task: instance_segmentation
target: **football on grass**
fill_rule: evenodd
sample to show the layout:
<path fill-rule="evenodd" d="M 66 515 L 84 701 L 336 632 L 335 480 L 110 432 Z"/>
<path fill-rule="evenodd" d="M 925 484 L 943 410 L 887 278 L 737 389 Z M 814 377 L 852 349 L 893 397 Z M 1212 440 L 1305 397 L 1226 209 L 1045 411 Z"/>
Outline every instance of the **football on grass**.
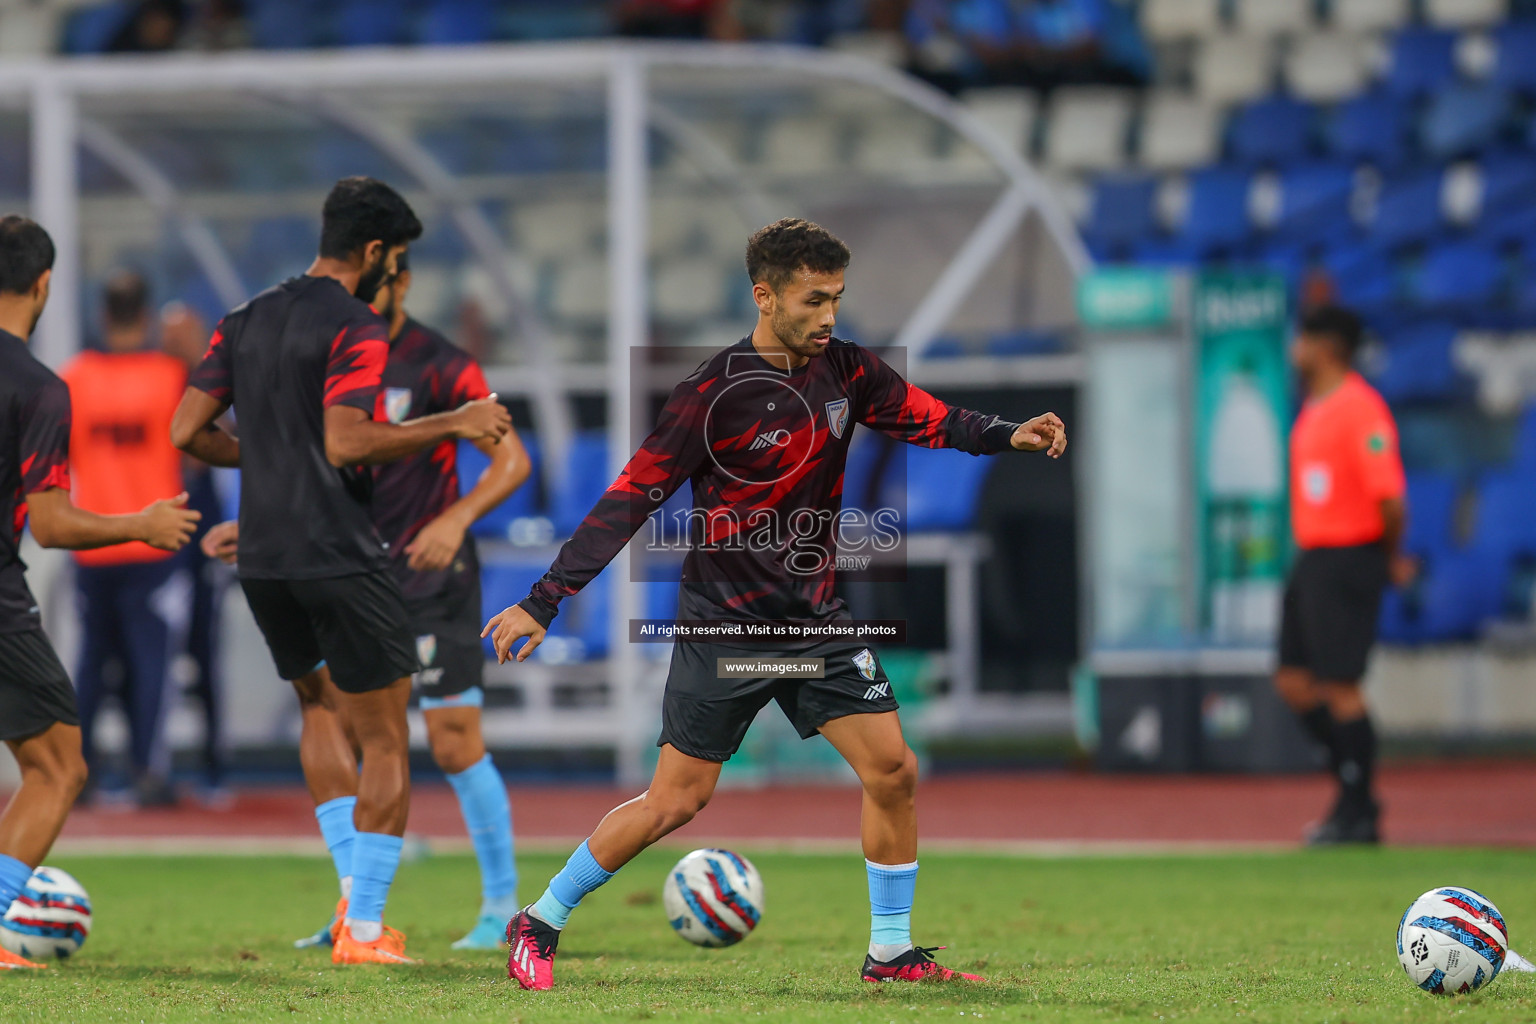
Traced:
<path fill-rule="evenodd" d="M 1440 995 L 1469 993 L 1492 981 L 1503 967 L 1509 948 L 1505 921 L 1496 907 L 1476 891 L 1462 887 L 1448 886 L 1427 891 L 1410 905 L 1400 923 L 1397 940 L 1398 958 L 1412 981 L 1427 992 Z"/>
<path fill-rule="evenodd" d="M 763 907 L 763 881 L 757 869 L 745 858 L 731 851 L 719 849 L 700 849 L 687 854 L 671 869 L 664 883 L 663 902 L 671 926 L 683 938 L 699 946 L 712 947 L 730 946 L 744 938 L 759 924 Z"/>
<path fill-rule="evenodd" d="M 11 952 L 34 961 L 67 958 L 76 952 L 84 942 L 91 928 L 92 914 L 89 897 L 78 881 L 65 871 L 41 865 L 36 870 L 0 920 L 0 945 Z"/>

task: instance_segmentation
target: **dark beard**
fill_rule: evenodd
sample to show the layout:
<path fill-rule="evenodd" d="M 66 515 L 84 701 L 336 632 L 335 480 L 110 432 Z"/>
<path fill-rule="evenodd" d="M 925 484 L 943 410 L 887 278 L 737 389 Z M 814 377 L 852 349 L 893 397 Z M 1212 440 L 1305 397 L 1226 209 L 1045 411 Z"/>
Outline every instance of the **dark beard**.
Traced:
<path fill-rule="evenodd" d="M 372 303 L 387 273 L 387 268 L 384 260 L 380 259 L 374 267 L 365 271 L 360 275 L 354 295 L 366 302 Z"/>

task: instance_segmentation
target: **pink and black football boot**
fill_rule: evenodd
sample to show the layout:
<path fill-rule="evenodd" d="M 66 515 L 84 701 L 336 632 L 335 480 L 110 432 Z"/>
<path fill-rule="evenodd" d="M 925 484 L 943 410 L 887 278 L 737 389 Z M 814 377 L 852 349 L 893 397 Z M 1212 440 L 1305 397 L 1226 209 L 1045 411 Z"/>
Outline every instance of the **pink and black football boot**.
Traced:
<path fill-rule="evenodd" d="M 880 962 L 867 955 L 862 970 L 862 979 L 868 982 L 908 981 L 912 982 L 929 980 L 946 981 L 956 980 L 985 981 L 980 976 L 945 968 L 934 961 L 933 953 L 948 947 L 916 947 L 888 962 Z"/>
<path fill-rule="evenodd" d="M 506 932 L 506 939 L 509 944 L 508 976 L 526 990 L 550 990 L 553 986 L 553 967 L 560 931 L 530 914 L 527 907 L 509 921 Z"/>

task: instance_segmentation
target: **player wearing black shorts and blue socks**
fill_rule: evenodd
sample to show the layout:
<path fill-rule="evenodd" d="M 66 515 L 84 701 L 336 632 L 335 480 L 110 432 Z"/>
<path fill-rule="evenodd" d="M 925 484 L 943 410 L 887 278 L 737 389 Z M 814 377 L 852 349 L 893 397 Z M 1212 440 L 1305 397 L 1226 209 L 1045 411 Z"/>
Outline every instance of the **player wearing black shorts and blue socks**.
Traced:
<path fill-rule="evenodd" d="M 1019 424 L 946 404 L 907 382 L 871 351 L 831 336 L 850 255 L 845 245 L 820 226 L 787 218 L 758 231 L 747 244 L 747 268 L 760 316 L 752 335 L 709 358 L 674 389 L 652 431 L 525 600 L 493 617 L 486 627 L 502 662 L 515 651 L 520 662 L 541 642 L 562 601 L 578 593 L 619 553 L 642 524 L 688 481 L 695 510 L 679 593 L 679 619 L 741 623 L 792 622 L 815 628 L 849 619 L 835 584 L 844 464 L 856 422 L 920 447 L 954 447 L 979 456 L 1024 449 L 1059 456 L 1066 446 L 1065 427 L 1053 413 Z M 871 938 L 860 976 L 868 981 L 975 978 L 940 966 L 910 939 L 917 870 L 916 758 L 904 740 L 889 682 L 872 647 L 830 639 L 747 650 L 698 641 L 675 642 L 662 707 L 661 749 L 651 786 L 644 794 L 610 811 L 537 899 L 508 923 L 509 975 L 527 989 L 550 989 L 559 935 L 576 906 L 639 852 L 693 818 L 711 799 L 724 762 L 736 752 L 757 712 L 776 701 L 802 737 L 825 736 L 858 774 L 864 793 L 861 828 L 871 903 Z M 818 665 L 809 676 L 753 675 L 752 658 L 789 657 Z M 746 671 L 727 671 L 727 663 L 747 658 Z M 773 522 L 800 524 L 793 531 L 773 530 Z"/>
<path fill-rule="evenodd" d="M 75 508 L 70 497 L 69 450 L 71 403 L 67 384 L 33 356 L 26 344 L 47 302 L 55 251 L 51 238 L 38 224 L 21 216 L 0 216 L 0 525 L 0 736 L 17 760 L 22 782 L 0 815 L 0 915 L 9 908 L 50 850 L 87 778 L 74 688 L 42 628 L 38 605 L 28 587 L 19 549 L 22 531 L 29 519 L 34 537 L 42 547 L 83 550 L 140 540 L 164 551 L 178 551 L 191 537 L 201 514 L 185 508 L 187 495 L 155 502 L 134 515 L 100 515 Z M 44 966 L 0 948 L 0 971 L 37 969 Z"/>
<path fill-rule="evenodd" d="M 495 443 L 511 426 L 505 409 L 488 396 L 449 412 L 394 423 L 375 419 L 389 350 L 388 324 L 358 296 L 372 296 L 422 227 L 407 203 L 383 182 L 359 177 L 339 181 L 325 200 L 317 258 L 306 273 L 281 283 L 233 310 L 221 321 L 172 421 L 172 439 L 182 450 L 211 465 L 239 467 L 243 473 L 237 547 L 239 580 L 280 675 L 295 687 L 302 713 L 300 760 L 343 883 L 331 959 L 338 964 L 408 964 L 403 935 L 383 925 L 385 902 L 397 868 L 409 805 L 407 706 L 418 661 L 404 595 L 392 569 L 390 553 L 369 516 L 374 466 L 462 439 Z M 240 419 L 238 440 L 216 421 L 232 406 Z M 345 835 L 344 814 L 349 796 L 355 834 Z M 225 555 L 211 530 L 204 549 Z"/>

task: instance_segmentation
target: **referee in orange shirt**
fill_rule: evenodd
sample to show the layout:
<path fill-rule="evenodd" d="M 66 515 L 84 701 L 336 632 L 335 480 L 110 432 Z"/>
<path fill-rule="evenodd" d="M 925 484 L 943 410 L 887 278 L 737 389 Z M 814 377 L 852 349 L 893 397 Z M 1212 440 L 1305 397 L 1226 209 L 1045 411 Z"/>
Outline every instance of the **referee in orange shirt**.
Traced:
<path fill-rule="evenodd" d="M 1290 437 L 1291 517 L 1298 553 L 1284 592 L 1276 687 L 1312 736 L 1325 746 L 1340 790 L 1332 813 L 1308 834 L 1309 844 L 1377 843 L 1379 811 L 1372 787 L 1377 742 L 1361 687 L 1376 632 L 1382 595 L 1387 584 L 1404 585 L 1416 569 L 1399 548 L 1406 520 L 1404 473 L 1398 451 L 1396 426 L 1386 402 L 1352 367 L 1363 334 L 1359 317 L 1340 307 L 1322 307 L 1304 315 L 1291 349 L 1292 362 L 1303 383 L 1305 400 Z"/>

